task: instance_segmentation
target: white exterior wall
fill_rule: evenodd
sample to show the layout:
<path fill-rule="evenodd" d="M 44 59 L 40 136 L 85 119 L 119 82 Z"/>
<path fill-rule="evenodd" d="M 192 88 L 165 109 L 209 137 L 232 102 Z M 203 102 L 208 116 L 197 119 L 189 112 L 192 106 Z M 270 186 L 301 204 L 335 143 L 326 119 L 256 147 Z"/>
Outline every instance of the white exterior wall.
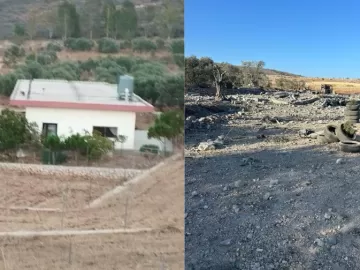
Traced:
<path fill-rule="evenodd" d="M 149 140 L 147 135 L 148 131 L 146 130 L 135 130 L 135 141 L 134 148 L 135 150 L 139 150 L 140 149 L 142 145 L 148 144 L 157 145 L 161 151 L 171 152 L 173 151 L 173 147 L 172 143 L 168 140 L 165 141 L 165 146 L 164 148 L 164 144 L 158 140 L 153 138 L 150 139 Z"/>
<path fill-rule="evenodd" d="M 98 111 L 82 110 L 53 108 L 40 108 L 28 107 L 26 110 L 26 117 L 29 122 L 36 122 L 41 132 L 43 123 L 52 123 L 57 124 L 57 128 L 58 136 L 68 136 L 74 133 L 84 134 L 84 130 L 85 130 L 91 133 L 93 129 L 93 126 L 110 127 L 118 127 L 118 135 L 125 135 L 127 139 L 122 148 L 131 150 L 134 149 L 134 138 L 135 130 L 136 112 L 106 111 Z M 121 143 L 116 143 L 115 148 L 121 148 Z"/>

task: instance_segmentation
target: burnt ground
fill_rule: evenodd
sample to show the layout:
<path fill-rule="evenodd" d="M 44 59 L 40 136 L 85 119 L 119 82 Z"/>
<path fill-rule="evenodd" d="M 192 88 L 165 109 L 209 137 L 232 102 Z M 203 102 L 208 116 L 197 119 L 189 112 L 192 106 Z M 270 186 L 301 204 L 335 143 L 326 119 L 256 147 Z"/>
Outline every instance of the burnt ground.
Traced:
<path fill-rule="evenodd" d="M 211 97 L 191 95 L 186 97 L 187 117 L 186 125 L 185 176 L 185 244 L 186 269 L 245 269 L 360 269 L 360 181 L 358 174 L 360 167 L 360 154 L 351 154 L 340 152 L 336 143 L 323 145 L 313 139 L 299 137 L 298 131 L 305 128 L 309 129 L 320 130 L 328 123 L 342 123 L 344 107 L 338 106 L 323 107 L 324 98 L 308 105 L 275 105 L 268 101 L 274 94 L 257 96 L 248 95 L 237 97 L 242 100 L 240 104 L 232 105 L 227 102 L 216 103 Z M 220 134 L 225 136 L 224 145 L 209 151 L 200 151 L 196 149 L 200 142 L 216 139 Z M 310 94 L 303 93 L 297 98 L 311 98 Z M 217 108 L 224 108 L 216 112 Z"/>

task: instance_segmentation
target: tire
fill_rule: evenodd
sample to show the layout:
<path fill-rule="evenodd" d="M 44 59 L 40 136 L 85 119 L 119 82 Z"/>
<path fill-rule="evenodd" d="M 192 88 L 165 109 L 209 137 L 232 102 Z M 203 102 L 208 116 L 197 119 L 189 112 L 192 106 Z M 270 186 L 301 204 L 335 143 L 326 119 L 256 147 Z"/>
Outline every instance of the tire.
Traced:
<path fill-rule="evenodd" d="M 354 137 L 350 137 L 346 134 L 345 133 L 342 128 L 343 124 L 339 125 L 335 130 L 335 133 L 340 142 L 345 141 L 345 142 L 348 141 L 353 141 L 354 139 Z"/>
<path fill-rule="evenodd" d="M 342 141 L 344 142 L 340 142 L 339 145 L 341 151 L 349 153 L 359 153 L 360 151 L 360 144 L 359 142 L 351 141 Z"/>
<path fill-rule="evenodd" d="M 347 110 L 352 111 L 358 111 L 359 109 L 359 105 L 357 104 L 358 105 L 347 104 L 346 107 Z"/>
<path fill-rule="evenodd" d="M 349 122 L 353 124 L 358 123 L 359 122 L 359 118 L 358 117 L 354 117 L 348 116 L 349 117 L 345 117 L 345 122 Z"/>
<path fill-rule="evenodd" d="M 339 138 L 337 137 L 335 132 L 337 127 L 334 125 L 327 125 L 324 130 L 324 136 L 326 140 L 330 143 L 337 142 L 339 142 Z"/>
<path fill-rule="evenodd" d="M 344 114 L 346 115 L 344 116 L 354 116 L 359 117 L 359 111 L 358 110 L 354 111 L 349 110 L 345 110 Z"/>

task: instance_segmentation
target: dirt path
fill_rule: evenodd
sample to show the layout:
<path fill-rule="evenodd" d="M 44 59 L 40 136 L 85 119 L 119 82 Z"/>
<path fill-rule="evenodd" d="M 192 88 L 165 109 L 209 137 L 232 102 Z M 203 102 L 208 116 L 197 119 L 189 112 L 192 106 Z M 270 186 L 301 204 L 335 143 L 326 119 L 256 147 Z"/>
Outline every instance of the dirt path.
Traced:
<path fill-rule="evenodd" d="M 100 197 L 96 199 L 89 204 L 87 208 L 94 208 L 100 205 L 105 201 L 110 198 L 128 189 L 129 187 L 130 186 L 135 184 L 141 181 L 148 179 L 151 174 L 156 171 L 167 165 L 171 161 L 179 159 L 183 155 L 181 154 L 177 154 L 173 156 L 172 156 L 160 163 L 153 167 L 136 177 L 126 182 L 122 185 L 118 186 L 112 190 L 111 190 Z"/>
<path fill-rule="evenodd" d="M 59 236 L 82 235 L 86 235 L 109 234 L 119 234 L 117 233 L 126 234 L 148 232 L 150 232 L 154 230 L 150 228 L 131 228 L 127 229 L 114 229 L 92 230 L 63 230 L 41 231 L 24 231 L 4 232 L 0 232 L 0 237 L 26 237 L 47 236 Z"/>

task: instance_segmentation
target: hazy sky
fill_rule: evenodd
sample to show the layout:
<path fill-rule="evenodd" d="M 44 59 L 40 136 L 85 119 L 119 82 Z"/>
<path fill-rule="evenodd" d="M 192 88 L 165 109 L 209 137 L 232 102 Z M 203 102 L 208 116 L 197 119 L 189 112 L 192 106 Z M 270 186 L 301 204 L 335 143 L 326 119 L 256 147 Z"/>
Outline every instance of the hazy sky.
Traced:
<path fill-rule="evenodd" d="M 263 60 L 268 68 L 276 69 L 306 76 L 360 78 L 360 1 L 316 0 L 303 0 L 299 1 L 291 0 L 222 0 L 186 0 L 185 5 L 185 56 L 208 56 L 219 62 L 228 62 L 232 64 L 240 64 L 242 60 Z"/>

